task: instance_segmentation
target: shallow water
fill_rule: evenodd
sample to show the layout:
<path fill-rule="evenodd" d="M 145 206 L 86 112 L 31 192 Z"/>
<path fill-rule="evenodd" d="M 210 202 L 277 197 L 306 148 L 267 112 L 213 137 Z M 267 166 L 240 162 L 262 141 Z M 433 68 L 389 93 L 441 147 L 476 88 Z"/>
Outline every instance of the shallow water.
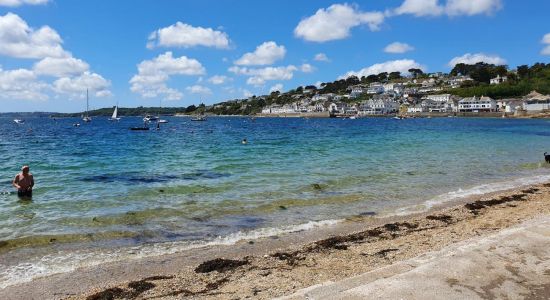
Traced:
<path fill-rule="evenodd" d="M 117 259 L 131 247 L 145 255 L 174 251 L 174 242 L 196 245 L 237 239 L 241 236 L 262 236 L 286 230 L 302 230 L 313 226 L 292 227 L 312 221 L 335 220 L 359 214 L 385 214 L 404 213 L 461 197 L 550 179 L 550 169 L 544 162 L 542 153 L 550 150 L 550 121 L 543 120 L 435 118 L 402 120 L 379 118 L 350 120 L 332 119 L 258 118 L 210 118 L 205 122 L 192 122 L 187 118 L 173 118 L 159 130 L 136 132 L 127 128 L 141 125 L 141 118 L 125 118 L 115 124 L 99 118 L 79 127 L 72 126 L 78 119 L 29 118 L 20 126 L 8 118 L 0 118 L 0 225 L 0 270 L 0 287 L 38 275 L 48 274 L 60 263 L 86 264 L 101 256 L 89 250 L 95 247 Z M 22 164 L 30 164 L 36 183 L 33 201 L 18 201 L 9 184 Z M 249 144 L 240 144 L 245 137 Z"/>

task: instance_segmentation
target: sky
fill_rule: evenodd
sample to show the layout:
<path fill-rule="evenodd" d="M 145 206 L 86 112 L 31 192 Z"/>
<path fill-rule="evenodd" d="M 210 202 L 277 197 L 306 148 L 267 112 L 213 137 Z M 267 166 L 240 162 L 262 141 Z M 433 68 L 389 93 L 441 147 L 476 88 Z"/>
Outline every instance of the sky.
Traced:
<path fill-rule="evenodd" d="M 352 75 L 360 76 L 395 71 L 407 72 L 410 68 L 420 68 L 427 72 L 450 71 L 455 64 L 483 62 L 508 65 L 511 69 L 524 64 L 550 61 L 550 0 L 513 1 L 509 0 L 378 0 L 349 2 L 272 0 L 258 1 L 201 0 L 197 1 L 141 0 L 93 1 L 77 0 L 0 0 L 0 112 L 33 111 L 79 112 L 85 109 L 88 88 L 91 108 L 153 106 L 186 106 L 202 103 L 208 104 L 266 94 L 276 90 L 285 91 L 304 85 L 316 85 Z"/>

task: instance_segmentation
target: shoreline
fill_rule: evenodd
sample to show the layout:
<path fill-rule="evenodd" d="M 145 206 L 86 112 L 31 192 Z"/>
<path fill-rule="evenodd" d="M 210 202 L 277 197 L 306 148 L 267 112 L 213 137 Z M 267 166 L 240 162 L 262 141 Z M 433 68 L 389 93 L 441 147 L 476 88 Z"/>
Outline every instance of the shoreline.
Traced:
<path fill-rule="evenodd" d="M 0 298 L 19 299 L 36 297 L 84 299 L 89 296 L 132 292 L 132 288 L 127 286 L 127 282 L 138 282 L 148 287 L 134 297 L 165 296 L 176 291 L 201 298 L 230 298 L 249 296 L 262 299 L 287 295 L 299 289 L 326 281 L 346 278 L 430 251 L 437 250 L 451 243 L 494 232 L 541 214 L 550 214 L 546 204 L 550 201 L 550 184 L 544 183 L 468 197 L 441 204 L 421 213 L 381 218 L 369 216 L 350 218 L 334 226 L 320 227 L 313 230 L 285 234 L 280 236 L 241 241 L 231 245 L 219 245 L 159 256 L 133 259 L 78 269 L 73 272 L 57 274 L 35 279 L 31 282 L 10 286 L 0 291 Z M 206 261 L 210 261 L 210 268 L 222 267 L 222 272 L 197 273 L 194 268 Z M 235 261 L 216 260 L 217 258 L 231 259 Z"/>

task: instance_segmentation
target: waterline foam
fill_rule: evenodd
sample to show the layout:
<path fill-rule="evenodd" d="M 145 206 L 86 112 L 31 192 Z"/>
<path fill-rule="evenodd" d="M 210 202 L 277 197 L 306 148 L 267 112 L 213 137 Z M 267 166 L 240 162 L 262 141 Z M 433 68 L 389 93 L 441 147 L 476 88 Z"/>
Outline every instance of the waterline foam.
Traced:
<path fill-rule="evenodd" d="M 245 240 L 257 239 L 291 233 L 311 230 L 316 228 L 334 225 L 340 222 L 339 220 L 324 220 L 322 221 L 312 221 L 301 224 L 276 228 L 261 228 L 246 232 L 241 231 L 222 237 L 216 238 L 210 241 L 202 242 L 187 242 L 181 241 L 177 242 L 157 243 L 117 249 L 110 251 L 105 250 L 94 252 L 84 250 L 72 251 L 74 252 L 63 251 L 38 258 L 32 261 L 23 262 L 13 266 L 0 265 L 0 289 L 14 285 L 32 281 L 33 279 L 61 273 L 71 272 L 79 268 L 95 266 L 100 264 L 172 254 L 188 250 L 211 246 L 224 245 L 233 245 L 240 241 Z"/>

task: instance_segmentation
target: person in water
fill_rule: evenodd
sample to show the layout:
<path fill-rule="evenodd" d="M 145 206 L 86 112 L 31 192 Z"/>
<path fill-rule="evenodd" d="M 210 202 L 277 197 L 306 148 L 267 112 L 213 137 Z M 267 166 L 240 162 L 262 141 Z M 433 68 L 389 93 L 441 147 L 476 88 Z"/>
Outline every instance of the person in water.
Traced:
<path fill-rule="evenodd" d="M 12 184 L 17 190 L 19 197 L 24 198 L 32 198 L 32 189 L 34 185 L 34 181 L 33 176 L 30 172 L 29 166 L 22 166 L 21 173 L 16 175 L 12 183 Z"/>
<path fill-rule="evenodd" d="M 247 144 L 248 143 L 246 138 L 245 137 L 242 141 L 242 144 Z"/>

